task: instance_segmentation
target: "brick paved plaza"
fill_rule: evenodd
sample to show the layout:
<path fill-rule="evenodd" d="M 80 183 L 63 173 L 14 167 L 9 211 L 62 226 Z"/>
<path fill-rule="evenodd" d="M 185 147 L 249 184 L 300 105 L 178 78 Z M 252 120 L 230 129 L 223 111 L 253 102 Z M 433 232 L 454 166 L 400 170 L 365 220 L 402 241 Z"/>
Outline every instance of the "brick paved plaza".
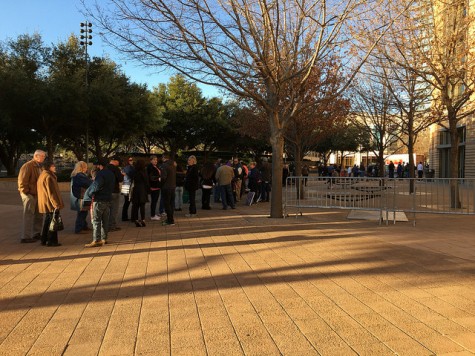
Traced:
<path fill-rule="evenodd" d="M 166 227 L 157 222 L 149 222 L 145 228 L 136 228 L 132 223 L 121 223 L 122 230 L 109 234 L 110 244 L 92 250 L 83 247 L 92 237 L 88 234 L 76 235 L 72 232 L 75 212 L 63 210 L 66 228 L 59 236 L 62 247 L 44 247 L 39 244 L 20 244 L 21 201 L 15 189 L 0 186 L 1 245 L 0 252 L 0 355 L 11 355 L 298 355 L 474 355 L 475 349 L 475 217 L 418 215 L 416 228 L 408 223 L 380 227 L 374 221 L 346 220 L 348 211 L 310 210 L 301 218 L 268 219 L 269 203 L 247 208 L 241 201 L 236 210 L 222 211 L 218 204 L 210 211 L 198 210 L 198 218 L 184 218 L 184 211 L 176 215 L 176 226 Z M 68 207 L 68 193 L 66 186 L 63 197 Z"/>

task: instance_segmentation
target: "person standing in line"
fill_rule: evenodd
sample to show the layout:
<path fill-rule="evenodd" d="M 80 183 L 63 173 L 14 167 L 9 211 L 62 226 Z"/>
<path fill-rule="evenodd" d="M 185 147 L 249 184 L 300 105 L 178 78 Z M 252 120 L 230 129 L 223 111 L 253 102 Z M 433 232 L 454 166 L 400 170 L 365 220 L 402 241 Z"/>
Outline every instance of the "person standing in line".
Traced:
<path fill-rule="evenodd" d="M 404 177 L 402 177 L 403 171 L 403 167 L 401 163 L 402 162 L 399 162 L 396 169 L 397 175 L 397 177 L 400 179 Z"/>
<path fill-rule="evenodd" d="M 90 243 L 85 245 L 85 247 L 98 247 L 107 243 L 110 211 L 113 191 L 115 184 L 115 177 L 113 172 L 108 169 L 108 159 L 102 158 L 95 163 L 98 169 L 94 181 L 84 194 L 83 204 L 87 206 L 92 204 L 93 241 Z"/>
<path fill-rule="evenodd" d="M 265 202 L 269 202 L 270 198 L 271 187 L 272 175 L 272 168 L 268 161 L 268 160 L 265 156 L 262 160 L 262 162 L 260 170 L 262 180 L 261 187 L 261 195 L 260 199 Z"/>
<path fill-rule="evenodd" d="M 88 168 L 86 162 L 82 161 L 76 162 L 76 164 L 74 169 L 71 174 L 71 181 L 70 202 L 71 210 L 77 211 L 74 233 L 79 234 L 88 230 L 86 219 L 87 217 L 88 209 L 84 209 L 82 202 L 83 200 L 84 194 L 88 187 L 92 184 L 92 180 L 86 175 Z"/>
<path fill-rule="evenodd" d="M 211 210 L 210 202 L 211 192 L 213 188 L 215 181 L 215 177 L 216 169 L 214 164 L 210 162 L 206 162 L 203 166 L 200 173 L 201 177 L 202 197 L 202 210 Z"/>
<path fill-rule="evenodd" d="M 233 183 L 234 189 L 233 188 L 234 202 L 236 203 L 240 201 L 241 195 L 242 183 L 244 175 L 243 169 L 241 163 L 240 163 L 238 158 L 234 158 L 232 167 L 234 171 Z"/>
<path fill-rule="evenodd" d="M 56 173 L 56 167 L 52 160 L 48 160 L 44 162 L 42 169 L 43 169 L 37 182 L 38 202 L 38 211 L 45 216 L 42 229 L 41 240 L 41 244 L 51 247 L 62 246 L 58 241 L 58 231 L 50 231 L 49 227 L 56 210 L 59 212 L 64 206 L 60 190 L 58 185 Z"/>
<path fill-rule="evenodd" d="M 158 203 L 160 196 L 160 189 L 162 184 L 161 179 L 161 171 L 158 165 L 158 157 L 153 154 L 150 158 L 150 162 L 146 168 L 149 180 L 150 191 L 151 199 L 151 220 L 159 221 L 162 218 L 156 214 L 157 203 Z"/>
<path fill-rule="evenodd" d="M 394 178 L 395 166 L 393 162 L 394 161 L 390 161 L 389 165 L 388 166 L 388 170 L 389 178 Z"/>
<path fill-rule="evenodd" d="M 187 217 L 192 217 L 196 216 L 196 192 L 199 188 L 199 171 L 197 165 L 197 160 L 195 156 L 191 155 L 188 159 L 187 163 L 188 163 L 186 175 L 185 180 L 185 188 L 189 194 L 189 213 L 184 215 Z"/>
<path fill-rule="evenodd" d="M 123 182 L 124 177 L 119 167 L 120 158 L 117 155 L 111 158 L 107 168 L 114 174 L 115 178 L 115 182 L 113 191 L 112 195 L 111 208 L 109 222 L 109 232 L 118 231 L 122 229 L 117 226 L 117 222 L 120 203 L 120 183 Z"/>
<path fill-rule="evenodd" d="M 309 169 L 307 165 L 308 164 L 304 164 L 302 168 L 301 169 L 301 173 L 303 177 L 304 186 L 307 186 L 307 184 L 309 173 Z"/>
<path fill-rule="evenodd" d="M 33 159 L 25 163 L 20 169 L 18 177 L 18 190 L 22 199 L 23 209 L 21 232 L 21 243 L 31 243 L 39 240 L 41 235 L 43 219 L 43 215 L 38 212 L 37 195 L 37 182 L 41 172 L 41 165 L 44 161 L 46 156 L 45 152 L 41 150 L 36 150 L 33 155 Z"/>
<path fill-rule="evenodd" d="M 165 212 L 167 215 L 167 219 L 161 225 L 175 225 L 174 218 L 174 205 L 176 182 L 176 164 L 170 157 L 169 153 L 163 153 L 163 163 L 161 167 L 162 190 Z"/>
<path fill-rule="evenodd" d="M 365 166 L 363 162 L 360 163 L 359 172 L 361 177 L 365 177 L 365 174 L 366 170 Z"/>
<path fill-rule="evenodd" d="M 129 194 L 123 194 L 124 198 L 124 203 L 122 209 L 122 221 L 129 221 L 128 215 L 128 211 L 130 204 L 131 200 L 130 199 L 130 187 L 132 183 L 135 174 L 134 161 L 133 157 L 128 157 L 127 163 L 122 170 L 123 178 L 123 186 L 128 186 L 128 188 Z"/>
<path fill-rule="evenodd" d="M 423 170 L 424 168 L 422 163 L 421 160 L 417 166 L 417 169 L 418 179 L 422 179 L 423 177 Z"/>
<path fill-rule="evenodd" d="M 284 164 L 283 166 L 282 179 L 282 186 L 286 186 L 287 182 L 287 178 L 289 177 L 289 168 L 288 164 Z M 254 161 L 254 167 L 252 168 L 255 168 L 255 163 Z"/>
<path fill-rule="evenodd" d="M 244 192 L 248 192 L 248 179 L 249 169 L 247 165 L 244 161 L 242 161 L 240 162 L 243 170 L 243 177 L 241 189 L 241 200 L 244 193 Z"/>
<path fill-rule="evenodd" d="M 219 185 L 221 194 L 221 200 L 223 208 L 221 209 L 225 210 L 228 208 L 228 204 L 232 209 L 235 209 L 234 199 L 231 184 L 232 184 L 232 180 L 234 176 L 234 171 L 232 167 L 230 162 L 226 163 L 228 164 L 221 163 L 221 166 L 217 169 L 216 174 L 216 180 Z"/>
<path fill-rule="evenodd" d="M 183 168 L 181 164 L 177 164 L 176 171 L 176 184 L 175 195 L 174 210 L 177 211 L 182 211 L 183 203 L 183 195 L 185 180 L 186 172 Z"/>
<path fill-rule="evenodd" d="M 252 161 L 249 165 L 249 169 L 250 168 L 248 177 L 249 177 L 249 185 L 250 192 L 254 192 L 255 193 L 253 199 L 251 203 L 253 204 L 257 202 L 259 195 L 259 190 L 261 181 L 261 177 L 260 172 L 257 168 L 256 166 L 256 162 Z"/>
<path fill-rule="evenodd" d="M 149 184 L 149 178 L 146 169 L 144 160 L 138 160 L 135 165 L 134 172 L 135 170 L 133 181 L 133 188 L 130 194 L 130 200 L 132 204 L 131 220 L 135 223 L 136 227 L 145 227 L 145 205 L 148 201 L 148 193 L 150 189 Z M 139 210 L 140 212 L 141 220 L 139 220 L 138 216 Z"/>
<path fill-rule="evenodd" d="M 220 201 L 221 194 L 221 190 L 219 186 L 220 185 L 216 183 L 213 188 L 213 197 L 214 203 L 219 203 Z M 221 165 L 221 159 L 218 158 L 215 163 L 215 172 Z"/>

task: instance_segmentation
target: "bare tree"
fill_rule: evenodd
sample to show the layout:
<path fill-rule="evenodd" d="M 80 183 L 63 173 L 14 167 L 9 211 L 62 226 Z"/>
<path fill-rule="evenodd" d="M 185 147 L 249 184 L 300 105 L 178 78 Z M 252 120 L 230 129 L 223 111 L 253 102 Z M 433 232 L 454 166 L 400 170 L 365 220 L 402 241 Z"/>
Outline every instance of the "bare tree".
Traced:
<path fill-rule="evenodd" d="M 376 67 L 368 65 L 371 68 L 361 74 L 353 87 L 354 93 L 352 97 L 352 123 L 366 131 L 370 136 L 370 140 L 372 143 L 373 151 L 377 158 L 379 175 L 384 176 L 385 163 L 384 162 L 386 153 L 389 147 L 391 147 L 399 135 L 397 123 L 395 124 L 397 117 L 394 100 L 381 74 L 377 74 Z"/>
<path fill-rule="evenodd" d="M 399 65 L 398 58 L 404 57 L 407 62 L 410 56 L 406 53 L 399 53 L 388 39 L 393 40 L 397 40 L 400 36 L 395 36 L 392 30 L 391 35 L 387 35 L 381 45 L 377 47 L 370 61 L 372 68 L 378 68 L 375 70 L 371 70 L 371 76 L 377 76 L 376 80 L 382 84 L 390 96 L 392 117 L 391 126 L 395 129 L 395 136 L 403 146 L 407 147 L 409 159 L 409 177 L 414 178 L 415 167 L 414 156 L 414 148 L 419 135 L 423 132 L 431 125 L 437 121 L 437 117 L 431 114 L 431 110 L 430 101 L 433 93 L 432 86 L 425 81 L 413 71 L 407 67 Z M 414 182 L 411 181 L 410 188 L 410 192 L 414 192 Z M 416 59 L 414 57 L 411 62 L 414 67 L 417 67 Z M 397 32 L 402 36 L 403 32 Z"/>
<path fill-rule="evenodd" d="M 335 52 L 343 52 L 350 49 L 349 26 L 358 20 L 358 15 L 377 3 L 361 0 L 339 0 L 330 2 L 323 0 L 232 0 L 226 1 L 210 0 L 110 0 L 96 5 L 89 13 L 105 30 L 104 39 L 130 57 L 140 60 L 144 65 L 172 69 L 194 80 L 219 87 L 236 96 L 252 101 L 266 113 L 270 129 L 270 140 L 272 147 L 273 190 L 270 216 L 275 218 L 283 216 L 281 175 L 283 162 L 284 130 L 301 105 L 305 84 L 311 73 L 321 60 Z M 374 40 L 381 38 L 383 30 Z"/>
<path fill-rule="evenodd" d="M 349 100 L 343 97 L 341 88 L 346 84 L 346 79 L 341 71 L 339 64 L 339 60 L 331 60 L 321 61 L 320 67 L 313 70 L 304 88 L 305 94 L 301 96 L 302 103 L 285 130 L 284 135 L 287 145 L 290 148 L 295 159 L 295 171 L 300 175 L 303 157 L 307 152 L 311 150 L 323 135 L 323 132 L 329 132 L 335 127 L 336 123 L 346 121 L 349 109 Z"/>
<path fill-rule="evenodd" d="M 399 19 L 398 30 L 404 36 L 396 35 L 392 41 L 399 55 L 397 59 L 398 64 L 406 68 L 432 86 L 433 90 L 432 110 L 435 117 L 440 120 L 440 125 L 449 130 L 451 147 L 450 152 L 450 178 L 459 178 L 459 145 L 460 139 L 457 127 L 468 117 L 475 113 L 475 107 L 471 98 L 475 89 L 475 57 L 472 52 L 475 47 L 475 39 L 472 32 L 475 25 L 475 18 L 473 12 L 469 11 L 469 2 L 465 0 L 423 0 L 414 4 L 407 16 L 403 16 Z M 454 179 L 451 183 L 451 206 L 455 208 L 460 206 L 458 195 L 458 181 Z M 407 6 L 407 0 L 399 0 L 392 4 L 396 13 L 401 7 Z"/>

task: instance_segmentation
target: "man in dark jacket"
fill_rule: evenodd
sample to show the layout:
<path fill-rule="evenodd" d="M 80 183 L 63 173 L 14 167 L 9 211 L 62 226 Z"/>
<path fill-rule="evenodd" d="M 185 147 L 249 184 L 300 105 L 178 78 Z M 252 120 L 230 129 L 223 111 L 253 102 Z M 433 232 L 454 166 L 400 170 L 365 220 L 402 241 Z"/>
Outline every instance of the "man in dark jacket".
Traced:
<path fill-rule="evenodd" d="M 107 239 L 109 224 L 109 218 L 111 206 L 112 196 L 115 184 L 115 177 L 113 172 L 107 168 L 108 164 L 108 160 L 104 158 L 95 163 L 98 168 L 98 171 L 94 181 L 85 193 L 83 203 L 86 206 L 92 204 L 93 241 L 90 243 L 85 245 L 85 247 L 97 247 L 107 243 Z"/>
<path fill-rule="evenodd" d="M 161 174 L 162 192 L 164 201 L 164 205 L 165 211 L 167 215 L 167 220 L 162 223 L 162 225 L 175 225 L 174 220 L 174 205 L 176 182 L 176 163 L 170 158 L 170 154 L 164 153 L 162 157 L 164 162 L 161 167 Z"/>
<path fill-rule="evenodd" d="M 117 225 L 117 219 L 120 203 L 120 183 L 123 182 L 123 175 L 119 167 L 120 158 L 116 156 L 111 158 L 107 168 L 114 174 L 115 178 L 115 182 L 112 197 L 110 213 L 109 222 L 109 232 L 121 230 Z"/>

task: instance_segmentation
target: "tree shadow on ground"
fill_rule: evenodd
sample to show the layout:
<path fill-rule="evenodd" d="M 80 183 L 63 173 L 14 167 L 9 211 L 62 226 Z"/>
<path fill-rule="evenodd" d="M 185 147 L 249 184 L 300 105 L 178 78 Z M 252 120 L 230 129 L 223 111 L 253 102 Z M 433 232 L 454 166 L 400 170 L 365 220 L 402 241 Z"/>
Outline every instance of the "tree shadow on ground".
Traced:
<path fill-rule="evenodd" d="M 133 297 L 154 296 L 173 294 L 192 293 L 259 286 L 268 286 L 282 283 L 291 285 L 295 282 L 307 282 L 318 288 L 321 283 L 334 283 L 341 278 L 350 278 L 354 280 L 365 280 L 369 277 L 379 284 L 385 285 L 388 290 L 393 289 L 395 284 L 407 285 L 413 283 L 416 288 L 424 288 L 424 283 L 435 284 L 453 283 L 454 277 L 461 283 L 472 283 L 475 269 L 473 262 L 462 267 L 445 255 L 398 246 L 381 246 L 368 251 L 362 249 L 352 257 L 337 257 L 318 260 L 318 255 L 309 262 L 303 261 L 274 268 L 262 258 L 262 267 L 254 267 L 247 265 L 245 271 L 234 270 L 228 263 L 228 258 L 239 257 L 239 252 L 225 254 L 203 255 L 196 259 L 191 255 L 180 268 L 170 269 L 165 262 L 162 271 L 110 281 L 85 284 L 42 292 L 3 298 L 1 310 L 12 310 L 68 304 L 76 304 L 92 302 L 98 298 L 102 300 L 119 300 Z M 207 270 L 210 275 L 203 277 L 191 278 L 189 273 L 185 273 L 186 277 L 177 278 L 183 271 L 197 271 Z M 220 264 L 227 266 L 227 272 L 220 274 L 212 274 L 213 268 Z M 176 249 L 207 248 L 198 245 L 177 246 Z M 305 237 L 293 236 L 293 243 L 309 241 Z M 164 249 L 142 249 L 140 253 L 166 250 Z M 135 251 L 120 251 L 120 255 L 137 253 Z M 232 242 L 224 244 L 220 247 L 237 246 Z M 114 258 L 116 253 L 108 253 L 102 255 Z M 254 240 L 255 246 L 263 242 L 260 240 Z M 98 257 L 102 253 L 98 253 L 88 257 Z M 246 265 L 246 259 L 240 256 L 242 262 Z M 385 282 L 389 277 L 392 282 L 388 284 Z M 369 293 L 372 287 L 367 286 Z M 274 242 L 281 241 L 277 238 Z"/>

